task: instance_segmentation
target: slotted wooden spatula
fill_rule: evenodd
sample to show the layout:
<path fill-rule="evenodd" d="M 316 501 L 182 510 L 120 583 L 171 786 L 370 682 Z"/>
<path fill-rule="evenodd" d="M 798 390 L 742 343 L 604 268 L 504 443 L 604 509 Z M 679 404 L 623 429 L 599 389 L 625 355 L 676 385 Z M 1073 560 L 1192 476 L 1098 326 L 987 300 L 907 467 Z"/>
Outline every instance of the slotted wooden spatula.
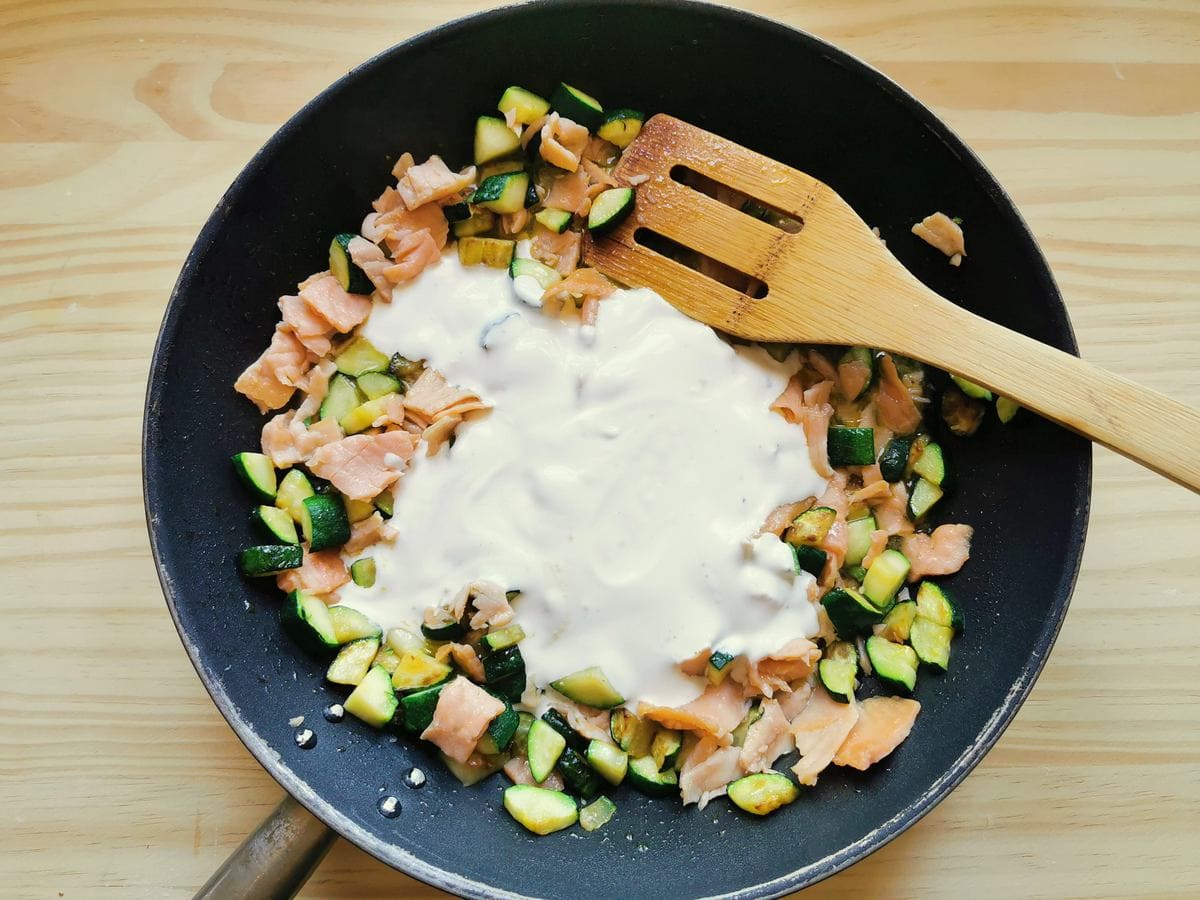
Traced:
<path fill-rule="evenodd" d="M 1200 493 L 1200 412 L 1056 349 L 967 312 L 924 286 L 893 257 L 860 217 L 831 188 L 812 177 L 675 118 L 659 114 L 647 121 L 639 137 L 626 149 L 614 174 L 622 184 L 637 184 L 635 211 L 608 236 L 585 242 L 585 261 L 621 282 L 652 288 L 689 316 L 728 333 L 752 340 L 860 345 L 899 353 L 931 364 L 979 384 L 1120 453 L 1189 488 Z M 636 239 L 644 228 L 764 282 L 768 292 L 758 300 L 644 246 Z M 803 224 L 797 233 L 787 233 L 674 180 L 677 167 L 687 168 L 796 218 Z"/>

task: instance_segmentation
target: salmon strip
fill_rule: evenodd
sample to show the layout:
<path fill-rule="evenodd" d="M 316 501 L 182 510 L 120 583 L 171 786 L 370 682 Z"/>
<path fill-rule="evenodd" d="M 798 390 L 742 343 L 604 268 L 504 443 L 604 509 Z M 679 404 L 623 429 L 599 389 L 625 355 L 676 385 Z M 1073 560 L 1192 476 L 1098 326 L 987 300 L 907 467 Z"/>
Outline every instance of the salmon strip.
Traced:
<path fill-rule="evenodd" d="M 504 765 L 502 769 L 506 776 L 516 784 L 524 784 L 538 786 L 550 790 L 564 790 L 564 783 L 561 776 L 557 770 L 552 770 L 545 780 L 539 783 L 534 779 L 528 765 L 527 757 L 518 755 L 510 758 Z"/>
<path fill-rule="evenodd" d="M 323 318 L 337 332 L 344 333 L 349 331 L 366 319 L 371 309 L 371 302 L 369 297 L 361 295 L 351 294 L 344 290 L 333 274 L 323 273 L 306 281 L 299 293 L 300 298 L 306 303 L 313 312 Z"/>
<path fill-rule="evenodd" d="M 285 592 L 300 590 L 326 597 L 326 602 L 330 602 L 328 596 L 350 580 L 349 572 L 338 550 L 326 550 L 311 554 L 306 549 L 301 567 L 279 573 L 276 578 L 278 587 Z"/>
<path fill-rule="evenodd" d="M 906 486 L 901 481 L 890 486 L 890 497 L 872 504 L 872 511 L 875 517 L 877 525 L 891 535 L 911 534 L 913 530 L 913 525 L 907 514 L 908 495 Z"/>
<path fill-rule="evenodd" d="M 857 398 L 867 386 L 871 379 L 872 369 L 855 356 L 848 360 L 839 362 L 837 368 L 838 385 L 843 396 L 849 400 Z"/>
<path fill-rule="evenodd" d="M 475 181 L 475 166 L 469 166 L 457 174 L 450 170 L 439 156 L 433 154 L 426 162 L 418 165 L 409 165 L 399 177 L 396 188 L 405 205 L 412 211 L 427 203 L 447 198 L 461 191 Z"/>
<path fill-rule="evenodd" d="M 740 751 L 735 747 L 722 745 L 712 737 L 704 737 L 688 756 L 679 774 L 680 793 L 685 806 L 696 802 L 701 810 L 714 798 L 724 795 L 728 784 L 741 776 Z"/>
<path fill-rule="evenodd" d="M 767 772 L 779 757 L 792 751 L 795 745 L 789 722 L 777 700 L 769 699 L 762 703 L 762 716 L 749 726 L 740 752 L 739 765 L 744 773 Z"/>
<path fill-rule="evenodd" d="M 372 206 L 376 213 L 380 215 L 390 212 L 399 208 L 404 208 L 404 203 L 398 191 L 394 187 L 388 186 L 376 200 L 372 201 Z"/>
<path fill-rule="evenodd" d="M 357 555 L 369 547 L 381 542 L 390 542 L 396 539 L 397 531 L 385 521 L 378 511 L 367 518 L 351 525 L 351 537 L 341 549 L 344 554 L 351 556 Z"/>
<path fill-rule="evenodd" d="M 340 492 L 353 499 L 370 500 L 396 481 L 402 473 L 405 463 L 412 457 L 415 447 L 413 437 L 408 431 L 394 430 L 379 434 L 369 435 L 360 434 L 347 437 L 319 448 L 309 458 L 309 467 L 314 474 L 331 482 Z"/>
<path fill-rule="evenodd" d="M 878 363 L 881 374 L 876 396 L 876 403 L 882 423 L 896 434 L 906 435 L 915 432 L 920 425 L 922 417 L 908 389 L 900 377 L 893 360 L 889 354 L 881 354 Z"/>
<path fill-rule="evenodd" d="M 550 286 L 542 295 L 543 306 L 559 303 L 564 304 L 570 300 L 604 299 L 615 291 L 614 284 L 594 268 L 584 268 L 576 270 L 562 280 Z"/>
<path fill-rule="evenodd" d="M 384 273 L 393 265 L 382 250 L 373 242 L 362 237 L 355 237 L 349 243 L 347 249 L 353 262 L 363 271 L 379 293 L 386 301 L 390 301 L 392 296 L 392 284 Z M 383 236 L 381 231 L 380 240 Z"/>
<path fill-rule="evenodd" d="M 862 567 L 869 568 L 871 564 L 886 548 L 889 535 L 888 532 L 882 529 L 876 529 L 871 532 L 870 539 L 870 543 L 868 551 L 860 563 Z"/>
<path fill-rule="evenodd" d="M 659 707 L 644 703 L 639 704 L 638 714 L 669 728 L 688 730 L 710 735 L 723 745 L 731 742 L 730 734 L 745 715 L 749 704 L 742 696 L 741 687 L 730 678 L 726 678 L 720 685 L 709 685 L 698 698 L 679 708 Z"/>
<path fill-rule="evenodd" d="M 965 239 L 961 226 L 942 212 L 935 212 L 912 226 L 911 232 L 952 259 L 956 258 L 960 259 L 965 256 Z"/>
<path fill-rule="evenodd" d="M 427 230 L 421 230 L 407 235 L 399 241 L 393 251 L 394 264 L 384 269 L 383 274 L 390 283 L 396 284 L 412 280 L 427 268 L 440 260 L 440 252 L 437 243 Z"/>
<path fill-rule="evenodd" d="M 731 677 L 744 685 L 748 696 L 759 694 L 768 698 L 773 697 L 776 691 L 787 691 L 791 682 L 807 677 L 821 657 L 821 651 L 815 644 L 806 638 L 801 637 L 790 640 L 779 649 L 758 660 L 736 667 Z"/>
<path fill-rule="evenodd" d="M 810 677 L 804 681 L 795 683 L 790 692 L 781 692 L 777 699 L 781 710 L 790 723 L 801 713 L 810 700 L 814 687 L 813 683 L 814 679 Z"/>
<path fill-rule="evenodd" d="M 235 389 L 254 402 L 261 413 L 280 408 L 287 404 L 295 390 L 295 384 L 309 368 L 310 355 L 307 349 L 292 332 L 277 328 L 268 347 L 258 359 L 240 374 L 234 385 Z"/>
<path fill-rule="evenodd" d="M 587 206 L 589 200 L 587 192 L 588 186 L 588 176 L 584 170 L 579 169 L 572 173 L 561 175 L 555 179 L 544 201 L 546 207 L 569 211 L 580 215 L 587 214 L 579 211 Z"/>
<path fill-rule="evenodd" d="M 758 533 L 770 533 L 780 536 L 784 531 L 798 515 L 815 505 L 815 498 L 810 497 L 796 502 L 784 504 L 774 509 L 767 517 Z"/>
<path fill-rule="evenodd" d="M 316 312 L 303 300 L 297 295 L 286 295 L 278 299 L 278 305 L 282 317 L 281 328 L 292 332 L 308 351 L 319 357 L 327 355 L 331 348 L 330 338 L 335 329 L 323 316 Z"/>
<path fill-rule="evenodd" d="M 445 247 L 449 234 L 449 226 L 441 207 L 435 203 L 428 203 L 414 210 L 410 210 L 402 206 L 376 219 L 375 226 L 382 231 L 384 240 L 395 258 L 398 248 L 405 238 L 422 231 L 428 232 L 439 250 Z"/>
<path fill-rule="evenodd" d="M 434 369 L 426 368 L 409 389 L 404 397 L 406 412 L 409 418 L 427 425 L 443 415 L 463 415 L 467 412 L 489 408 L 473 391 L 449 385 L 445 378 Z"/>
<path fill-rule="evenodd" d="M 505 704 L 464 677 L 459 676 L 441 690 L 431 723 L 421 734 L 420 738 L 436 745 L 451 759 L 465 763 L 474 750 L 478 741 L 492 720 L 505 710 Z"/>
<path fill-rule="evenodd" d="M 880 696 L 866 699 L 859 704 L 858 719 L 833 757 L 834 764 L 864 770 L 883 759 L 896 749 L 909 735 L 920 709 L 920 703 L 913 699 L 890 696 Z"/>
<path fill-rule="evenodd" d="M 475 650 L 470 645 L 451 642 L 439 646 L 435 652 L 435 658 L 444 663 L 450 660 L 472 679 L 481 683 L 486 679 L 486 673 L 481 660 Z"/>
<path fill-rule="evenodd" d="M 840 703 L 832 699 L 824 688 L 815 688 L 809 701 L 802 711 L 792 722 L 792 731 L 796 746 L 802 758 L 791 768 L 801 785 L 815 785 L 819 775 L 830 764 L 858 719 L 858 706 L 855 702 Z"/>
<path fill-rule="evenodd" d="M 297 411 L 289 411 L 275 416 L 262 426 L 261 445 L 263 453 L 268 456 L 276 467 L 287 468 L 306 461 L 321 447 L 341 439 L 343 434 L 336 421 L 329 419 L 319 421 L 310 426 L 305 426 Z"/>
<path fill-rule="evenodd" d="M 530 249 L 532 257 L 567 277 L 575 271 L 580 257 L 581 245 L 581 236 L 579 232 L 569 230 L 561 234 L 557 234 L 539 224 L 535 230 Z"/>
<path fill-rule="evenodd" d="M 541 130 L 542 137 L 539 152 L 543 159 L 558 168 L 573 172 L 579 167 L 582 154 L 588 143 L 588 129 L 552 111 Z"/>
<path fill-rule="evenodd" d="M 911 564 L 908 580 L 914 582 L 928 575 L 947 575 L 957 573 L 968 560 L 973 532 L 972 526 L 960 524 L 946 524 L 937 527 L 931 534 L 911 534 L 902 538 L 901 551 L 909 560 Z"/>
<path fill-rule="evenodd" d="M 333 360 L 326 359 L 316 365 L 297 381 L 296 386 L 306 396 L 296 411 L 296 418 L 301 421 L 317 414 L 326 395 L 330 380 L 336 369 L 336 365 Z"/>

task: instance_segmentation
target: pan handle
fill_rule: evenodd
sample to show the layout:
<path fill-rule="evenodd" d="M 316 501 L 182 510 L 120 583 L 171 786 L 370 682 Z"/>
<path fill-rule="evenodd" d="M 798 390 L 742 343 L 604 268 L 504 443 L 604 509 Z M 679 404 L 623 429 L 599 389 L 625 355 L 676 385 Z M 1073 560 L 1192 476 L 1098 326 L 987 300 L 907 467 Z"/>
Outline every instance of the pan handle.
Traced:
<path fill-rule="evenodd" d="M 301 806 L 296 800 L 288 795 L 224 862 L 195 896 L 196 900 L 290 900 L 305 883 L 332 845 L 336 837 L 335 833 Z"/>

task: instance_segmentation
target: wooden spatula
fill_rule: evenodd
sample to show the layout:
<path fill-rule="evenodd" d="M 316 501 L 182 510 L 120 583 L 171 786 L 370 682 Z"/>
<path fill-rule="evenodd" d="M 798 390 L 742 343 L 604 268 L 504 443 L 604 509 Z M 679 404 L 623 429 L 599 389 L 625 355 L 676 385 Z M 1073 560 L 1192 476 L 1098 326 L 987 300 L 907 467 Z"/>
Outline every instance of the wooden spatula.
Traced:
<path fill-rule="evenodd" d="M 626 149 L 614 174 L 622 184 L 637 184 L 635 211 L 606 237 L 586 240 L 585 260 L 620 282 L 652 288 L 687 315 L 728 333 L 752 340 L 862 345 L 918 359 L 980 384 L 1136 461 L 1190 489 L 1200 492 L 1200 412 L 1056 349 L 967 312 L 924 286 L 893 257 L 860 217 L 831 188 L 812 177 L 675 118 L 659 114 L 647 121 L 639 137 Z M 651 231 L 766 283 L 767 293 L 758 300 L 640 244 L 640 230 Z M 786 232 L 674 180 L 677 167 L 688 169 L 786 213 L 803 223 L 797 233 Z"/>

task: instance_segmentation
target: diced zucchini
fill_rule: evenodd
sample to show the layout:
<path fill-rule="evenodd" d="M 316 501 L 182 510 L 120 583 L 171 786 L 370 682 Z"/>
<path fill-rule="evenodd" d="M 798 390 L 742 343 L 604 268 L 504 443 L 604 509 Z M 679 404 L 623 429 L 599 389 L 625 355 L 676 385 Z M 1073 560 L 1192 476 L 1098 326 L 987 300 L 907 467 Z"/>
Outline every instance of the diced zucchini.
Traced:
<path fill-rule="evenodd" d="M 611 820 L 617 809 L 616 805 L 607 797 L 602 795 L 579 811 L 579 824 L 586 831 L 591 832 L 597 830 Z"/>
<path fill-rule="evenodd" d="M 303 550 L 299 545 L 285 544 L 275 544 L 248 547 L 238 553 L 238 566 L 242 574 L 248 577 L 264 577 L 274 575 L 285 570 L 299 568 L 303 562 Z"/>
<path fill-rule="evenodd" d="M 374 291 L 374 285 L 360 267 L 353 262 L 348 249 L 350 242 L 358 235 L 347 233 L 335 235 L 330 244 L 328 254 L 330 271 L 345 291 L 352 294 L 369 295 Z"/>
<path fill-rule="evenodd" d="M 541 307 L 543 293 L 548 288 L 562 279 L 562 275 L 556 270 L 533 259 L 513 257 L 509 269 L 514 292 L 521 301 L 533 307 Z"/>
<path fill-rule="evenodd" d="M 464 266 L 483 264 L 495 268 L 509 268 L 515 251 L 515 241 L 494 238 L 462 237 L 456 245 L 460 261 Z"/>
<path fill-rule="evenodd" d="M 615 743 L 631 757 L 645 756 L 649 754 L 653 737 L 657 729 L 653 723 L 641 719 L 629 710 L 619 708 L 612 712 L 610 723 L 610 733 Z"/>
<path fill-rule="evenodd" d="M 348 435 L 357 434 L 371 427 L 373 423 L 385 415 L 393 398 L 400 395 L 389 393 L 364 402 L 344 415 L 339 421 L 342 430 Z"/>
<path fill-rule="evenodd" d="M 911 567 L 909 560 L 899 551 L 888 549 L 882 552 L 871 564 L 862 583 L 862 593 L 879 609 L 889 608 L 899 590 L 903 585 Z"/>
<path fill-rule="evenodd" d="M 324 494 L 307 497 L 302 501 L 302 510 L 300 524 L 304 537 L 309 543 L 310 552 L 315 552 L 344 544 L 350 539 L 351 529 L 342 499 L 339 495 Z"/>
<path fill-rule="evenodd" d="M 513 703 L 521 702 L 527 683 L 527 673 L 523 670 L 515 674 L 487 684 L 487 689 L 496 696 Z"/>
<path fill-rule="evenodd" d="M 400 381 L 393 376 L 385 372 L 373 372 L 362 375 L 357 382 L 357 387 L 362 393 L 366 400 L 374 400 L 389 394 L 401 392 L 402 388 Z"/>
<path fill-rule="evenodd" d="M 820 506 L 809 509 L 795 517 L 784 534 L 784 538 L 787 542 L 796 546 L 804 545 L 816 547 L 823 542 L 836 521 L 837 511 L 829 507 Z"/>
<path fill-rule="evenodd" d="M 354 498 L 343 497 L 343 504 L 345 508 L 348 520 L 352 524 L 360 522 L 370 517 L 376 510 L 374 505 L 371 501 L 354 499 Z"/>
<path fill-rule="evenodd" d="M 562 777 L 566 787 L 572 792 L 586 801 L 598 795 L 603 788 L 601 777 L 588 765 L 583 755 L 568 746 L 564 748 L 557 762 L 556 767 Z"/>
<path fill-rule="evenodd" d="M 381 666 L 391 674 L 399 664 L 400 658 L 390 647 L 384 646 L 377 653 L 374 661 L 374 665 Z"/>
<path fill-rule="evenodd" d="M 874 673 L 882 680 L 911 693 L 916 683 L 918 658 L 912 647 L 889 641 L 879 635 L 873 635 L 866 640 L 866 651 Z"/>
<path fill-rule="evenodd" d="M 404 692 L 417 691 L 445 682 L 453 673 L 452 667 L 427 654 L 414 651 L 408 651 L 400 655 L 399 663 L 392 673 L 392 687 L 398 691 Z"/>
<path fill-rule="evenodd" d="M 859 565 L 847 567 L 844 571 L 846 576 L 850 579 L 856 582 L 861 586 L 861 581 L 865 578 L 866 570 L 863 566 Z"/>
<path fill-rule="evenodd" d="M 717 685 L 721 684 L 731 671 L 731 664 L 735 657 L 721 651 L 715 651 L 710 655 L 706 670 L 706 677 L 710 684 Z M 644 752 L 637 754 L 644 756 Z"/>
<path fill-rule="evenodd" d="M 627 774 L 627 780 L 630 785 L 640 792 L 648 795 L 662 797 L 678 794 L 678 777 L 674 769 L 659 771 L 656 761 L 650 756 L 643 756 L 629 760 Z"/>
<path fill-rule="evenodd" d="M 315 492 L 311 483 L 306 475 L 298 469 L 292 469 L 284 477 L 280 483 L 274 504 L 288 513 L 297 524 L 302 523 L 304 512 L 303 501 L 309 497 L 314 496 Z"/>
<path fill-rule="evenodd" d="M 384 519 L 389 519 L 393 516 L 394 508 L 394 494 L 389 490 L 385 490 L 375 497 L 373 503 L 375 507 L 381 514 Z"/>
<path fill-rule="evenodd" d="M 334 359 L 337 371 L 354 378 L 370 372 L 382 372 L 388 369 L 389 357 L 379 351 L 365 337 L 359 336 L 340 350 Z"/>
<path fill-rule="evenodd" d="M 861 593 L 850 588 L 835 588 L 826 594 L 821 601 L 839 637 L 849 640 L 860 634 L 864 634 L 883 619 L 883 612 Z"/>
<path fill-rule="evenodd" d="M 601 192 L 593 201 L 587 217 L 587 228 L 594 234 L 599 235 L 609 232 L 622 222 L 633 211 L 635 204 L 634 189 L 626 187 L 614 187 Z"/>
<path fill-rule="evenodd" d="M 763 816 L 795 801 L 799 795 L 799 790 L 796 784 L 784 775 L 776 772 L 763 772 L 745 776 L 736 780 L 729 785 L 727 791 L 731 801 L 741 809 L 755 815 Z"/>
<path fill-rule="evenodd" d="M 656 762 L 660 770 L 674 766 L 682 747 L 682 733 L 676 730 L 664 728 L 660 728 L 656 733 L 651 744 L 650 755 Z"/>
<path fill-rule="evenodd" d="M 825 569 L 828 557 L 827 552 L 819 548 L 805 545 L 791 547 L 794 557 L 795 568 L 797 572 L 807 572 L 819 579 Z"/>
<path fill-rule="evenodd" d="M 958 387 L 969 397 L 982 400 L 989 401 L 993 400 L 993 395 L 991 391 L 962 377 L 955 375 L 951 375 L 951 378 Z"/>
<path fill-rule="evenodd" d="M 481 184 L 489 178 L 495 175 L 500 175 L 520 171 L 524 168 L 524 162 L 520 159 L 510 158 L 491 162 L 479 167 L 476 175 L 477 183 Z"/>
<path fill-rule="evenodd" d="M 947 670 L 951 649 L 951 641 L 955 633 L 951 627 L 939 624 L 918 614 L 912 625 L 909 636 L 909 641 L 913 650 L 920 661 L 943 671 Z"/>
<path fill-rule="evenodd" d="M 889 483 L 895 483 L 903 480 L 905 476 L 912 443 L 912 439 L 908 437 L 893 437 L 886 445 L 880 456 L 878 461 L 882 477 Z"/>
<path fill-rule="evenodd" d="M 869 427 L 855 427 L 833 426 L 828 429 L 827 448 L 830 465 L 835 467 L 848 466 L 867 466 L 875 463 L 874 429 Z"/>
<path fill-rule="evenodd" d="M 865 368 L 867 377 L 858 392 L 854 396 L 846 398 L 852 401 L 859 399 L 869 388 L 873 380 L 875 372 L 875 359 L 870 349 L 862 346 L 851 346 L 843 353 L 839 360 L 839 367 L 843 365 Z"/>
<path fill-rule="evenodd" d="M 504 119 L 492 116 L 481 116 L 477 118 L 474 137 L 474 161 L 477 166 L 516 153 L 521 149 L 520 136 L 508 127 Z"/>
<path fill-rule="evenodd" d="M 536 719 L 532 714 L 526 711 L 520 711 L 518 714 L 518 724 L 511 745 L 512 750 L 516 753 L 523 755 L 527 755 L 527 745 L 528 733 L 533 723 Z"/>
<path fill-rule="evenodd" d="M 568 698 L 580 703 L 601 709 L 611 709 L 624 703 L 625 699 L 611 684 L 601 669 L 593 666 L 578 671 L 552 682 L 551 686 Z"/>
<path fill-rule="evenodd" d="M 586 753 L 586 758 L 589 764 L 610 784 L 615 786 L 620 784 L 624 779 L 628 769 L 628 754 L 618 747 L 608 742 L 593 739 L 589 744 Z"/>
<path fill-rule="evenodd" d="M 764 712 L 760 703 L 756 700 L 751 706 L 741 721 L 734 729 L 731 733 L 731 742 L 733 746 L 739 747 L 743 746 L 750 726 L 762 718 Z"/>
<path fill-rule="evenodd" d="M 473 209 L 471 215 L 468 219 L 455 222 L 452 227 L 453 232 L 456 238 L 460 239 L 479 235 L 491 230 L 495 224 L 495 214 L 486 209 Z"/>
<path fill-rule="evenodd" d="M 285 544 L 299 544 L 299 539 L 294 522 L 286 511 L 274 506 L 259 505 L 252 513 L 252 520 L 266 536 Z"/>
<path fill-rule="evenodd" d="M 357 685 L 361 682 L 373 665 L 379 650 L 380 642 L 378 637 L 369 637 L 349 642 L 341 648 L 327 670 L 326 679 L 334 683 L 348 685 Z"/>
<path fill-rule="evenodd" d="M 416 381 L 425 370 L 424 360 L 411 360 L 399 353 L 394 353 L 389 361 L 388 372 L 404 384 L 410 384 Z"/>
<path fill-rule="evenodd" d="M 628 147 L 640 132 L 644 122 L 644 116 L 641 112 L 626 108 L 620 108 L 612 111 L 604 115 L 602 122 L 597 130 L 597 134 L 600 138 L 609 142 L 621 149 Z"/>
<path fill-rule="evenodd" d="M 281 608 L 281 621 L 284 631 L 305 651 L 322 656 L 330 654 L 339 647 L 329 609 L 320 597 L 299 590 L 288 593 Z"/>
<path fill-rule="evenodd" d="M 353 409 L 363 402 L 363 398 L 353 379 L 341 373 L 335 373 L 330 380 L 326 395 L 320 406 L 319 417 L 323 420 L 331 418 L 338 421 Z"/>
<path fill-rule="evenodd" d="M 407 652 L 430 653 L 430 647 L 425 637 L 406 628 L 397 627 L 389 629 L 385 637 L 386 644 L 400 656 Z"/>
<path fill-rule="evenodd" d="M 914 522 L 923 519 L 934 505 L 943 497 L 942 489 L 923 478 L 919 478 L 914 485 L 909 496 L 908 509 L 909 516 Z"/>
<path fill-rule="evenodd" d="M 442 609 L 438 609 L 432 622 L 423 622 L 420 627 L 422 634 L 431 641 L 452 641 L 465 636 L 466 630 L 460 622 L 452 617 L 449 611 Z"/>
<path fill-rule="evenodd" d="M 473 753 L 464 764 L 444 754 L 439 753 L 441 760 L 448 770 L 465 786 L 471 786 L 498 772 L 502 768 L 504 761 L 503 757 L 478 753 Z"/>
<path fill-rule="evenodd" d="M 512 785 L 504 791 L 503 803 L 506 810 L 514 820 L 534 834 L 546 835 L 574 825 L 579 817 L 576 801 L 567 794 L 530 785 Z"/>
<path fill-rule="evenodd" d="M 956 634 L 961 633 L 964 627 L 964 620 L 960 606 L 946 589 L 933 581 L 923 580 L 917 590 L 916 603 L 918 614 L 940 625 L 951 627 Z"/>
<path fill-rule="evenodd" d="M 477 749 L 481 754 L 494 755 L 507 751 L 515 736 L 519 726 L 520 720 L 518 712 L 512 708 L 511 703 L 506 702 L 504 711 L 494 718 L 477 744 Z"/>
<path fill-rule="evenodd" d="M 539 718 L 531 724 L 527 738 L 527 756 L 531 773 L 537 783 L 543 782 L 550 774 L 566 747 L 566 740 L 562 735 L 543 720 Z"/>
<path fill-rule="evenodd" d="M 525 207 L 526 194 L 530 181 L 528 174 L 523 171 L 514 171 L 491 176 L 483 180 L 479 187 L 470 198 L 470 203 L 498 214 L 505 214 L 518 212 Z"/>
<path fill-rule="evenodd" d="M 589 740 L 573 728 L 562 714 L 554 708 L 549 708 L 542 715 L 540 719 L 560 734 L 566 741 L 568 746 L 581 754 L 586 753 Z"/>
<path fill-rule="evenodd" d="M 561 234 L 567 230 L 573 218 L 573 214 L 565 210 L 547 207 L 537 212 L 534 217 L 536 221 L 554 233 Z"/>
<path fill-rule="evenodd" d="M 561 82 L 550 98 L 551 107 L 562 116 L 580 124 L 594 132 L 603 122 L 603 108 L 596 99 L 574 87 Z"/>
<path fill-rule="evenodd" d="M 911 601 L 904 601 L 894 605 L 885 617 L 878 632 L 879 636 L 896 643 L 903 643 L 908 641 L 913 622 L 917 614 L 917 604 Z"/>
<path fill-rule="evenodd" d="M 334 637 L 340 645 L 358 639 L 381 636 L 382 629 L 364 614 L 350 607 L 339 605 L 328 607 L 328 611 L 332 625 Z"/>
<path fill-rule="evenodd" d="M 818 674 L 822 684 L 833 698 L 839 702 L 846 703 L 850 702 L 857 687 L 857 674 L 859 666 L 857 649 L 853 643 L 846 641 L 835 641 L 828 647 L 818 665 Z"/>
<path fill-rule="evenodd" d="M 497 651 L 487 651 L 482 654 L 482 661 L 485 674 L 485 681 L 490 684 L 518 674 L 525 674 L 525 664 L 519 647 L 514 644 Z"/>
<path fill-rule="evenodd" d="M 361 680 L 343 704 L 345 710 L 368 724 L 381 729 L 392 720 L 397 708 L 398 700 L 392 688 L 387 671 L 381 667 L 372 667 Z"/>
<path fill-rule="evenodd" d="M 250 452 L 239 452 L 231 458 L 237 474 L 258 500 L 267 503 L 275 502 L 278 484 L 276 471 L 270 459 L 262 453 Z"/>
<path fill-rule="evenodd" d="M 371 557 L 364 557 L 351 564 L 350 569 L 351 579 L 355 585 L 366 588 L 374 587 L 376 579 L 376 567 L 375 560 Z"/>
<path fill-rule="evenodd" d="M 847 549 L 845 557 L 845 563 L 847 567 L 859 566 L 869 551 L 873 532 L 878 528 L 874 516 L 868 515 L 862 518 L 849 521 L 847 525 Z"/>
<path fill-rule="evenodd" d="M 948 474 L 947 464 L 943 448 L 938 443 L 928 442 L 922 448 L 919 457 L 913 462 L 912 469 L 914 474 L 923 478 L 932 484 L 941 487 L 946 483 Z"/>
<path fill-rule="evenodd" d="M 1005 424 L 1009 423 L 1016 415 L 1021 408 L 1019 404 L 1012 400 L 1006 397 L 998 396 L 996 399 L 996 409 L 999 420 Z"/>
<path fill-rule="evenodd" d="M 465 221 L 471 217 L 471 208 L 468 202 L 461 202 L 444 205 L 442 208 L 443 215 L 449 224 Z"/>
<path fill-rule="evenodd" d="M 491 631 L 483 637 L 483 643 L 490 651 L 499 651 L 515 645 L 525 638 L 525 632 L 519 624 L 514 622 L 506 626 Z"/>
<path fill-rule="evenodd" d="M 441 692 L 446 682 L 407 694 L 400 698 L 400 721 L 406 731 L 418 735 L 428 728 L 432 721 Z M 389 690 L 391 685 L 389 680 Z"/>
<path fill-rule="evenodd" d="M 526 125 L 531 124 L 550 111 L 550 103 L 543 98 L 524 88 L 517 86 L 509 86 L 502 95 L 498 103 L 498 110 L 506 114 L 510 112 L 515 113 L 514 119 L 518 123 Z"/>

